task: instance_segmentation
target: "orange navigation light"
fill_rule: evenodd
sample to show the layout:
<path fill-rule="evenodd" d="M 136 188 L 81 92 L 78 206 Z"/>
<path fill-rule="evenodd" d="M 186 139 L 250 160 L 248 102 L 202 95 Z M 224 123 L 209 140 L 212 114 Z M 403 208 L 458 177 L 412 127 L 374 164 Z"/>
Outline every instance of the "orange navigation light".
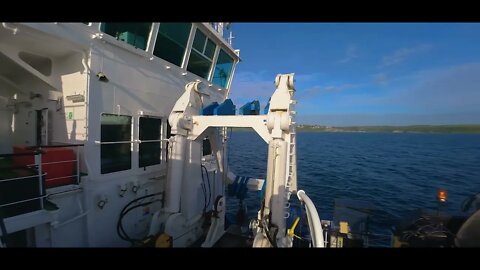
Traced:
<path fill-rule="evenodd" d="M 439 189 L 438 194 L 438 200 L 441 202 L 446 202 L 447 198 L 447 191 L 443 189 Z"/>

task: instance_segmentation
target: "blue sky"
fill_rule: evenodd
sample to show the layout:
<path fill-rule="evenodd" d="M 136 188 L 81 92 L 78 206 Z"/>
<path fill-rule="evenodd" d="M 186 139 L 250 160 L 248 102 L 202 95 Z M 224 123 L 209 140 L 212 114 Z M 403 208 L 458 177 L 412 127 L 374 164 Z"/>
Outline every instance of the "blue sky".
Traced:
<path fill-rule="evenodd" d="M 274 90 L 273 80 L 278 73 L 296 73 L 297 121 L 301 123 L 343 126 L 356 125 L 460 124 L 469 123 L 480 123 L 480 24 L 452 23 L 233 23 L 232 28 L 234 36 L 233 46 L 240 51 L 242 61 L 237 67 L 230 96 L 238 107 L 254 99 L 259 99 L 263 107 Z"/>

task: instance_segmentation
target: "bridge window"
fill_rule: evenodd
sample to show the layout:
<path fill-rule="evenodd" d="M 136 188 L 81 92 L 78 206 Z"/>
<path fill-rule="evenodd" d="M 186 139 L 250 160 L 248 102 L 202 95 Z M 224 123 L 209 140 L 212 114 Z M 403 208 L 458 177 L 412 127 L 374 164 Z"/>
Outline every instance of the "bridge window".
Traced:
<path fill-rule="evenodd" d="M 213 41 L 206 37 L 206 35 L 197 28 L 195 35 L 190 56 L 188 63 L 187 70 L 203 78 L 207 79 L 208 77 L 214 54 L 216 47 L 215 43 Z"/>
<path fill-rule="evenodd" d="M 107 34 L 112 36 L 119 40 L 123 41 L 137 48 L 145 50 L 147 46 L 148 39 L 151 31 L 152 23 L 101 23 L 100 29 Z"/>
<path fill-rule="evenodd" d="M 139 167 L 144 167 L 159 164 L 161 163 L 161 140 L 160 133 L 162 121 L 158 118 L 148 117 L 139 117 L 139 138 L 141 142 L 139 145 Z"/>
<path fill-rule="evenodd" d="M 160 23 L 158 35 L 157 37 L 153 54 L 169 62 L 178 66 L 181 66 L 190 32 L 192 23 Z"/>
<path fill-rule="evenodd" d="M 213 83 L 223 87 L 227 87 L 227 83 L 228 83 L 232 70 L 234 61 L 232 57 L 230 57 L 222 48 L 219 53 L 212 80 Z"/>
<path fill-rule="evenodd" d="M 107 114 L 101 114 L 101 173 L 104 174 L 119 171 L 131 169 L 131 131 L 132 117 L 130 116 Z"/>

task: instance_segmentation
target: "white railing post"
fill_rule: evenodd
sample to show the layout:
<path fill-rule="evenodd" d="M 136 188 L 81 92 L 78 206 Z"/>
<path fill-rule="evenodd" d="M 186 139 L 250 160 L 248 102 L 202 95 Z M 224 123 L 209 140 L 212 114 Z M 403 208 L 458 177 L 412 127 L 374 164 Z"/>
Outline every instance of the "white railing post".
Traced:
<path fill-rule="evenodd" d="M 35 164 L 39 165 L 38 166 L 38 170 L 39 186 L 39 192 L 40 196 L 43 196 L 43 187 L 42 174 L 43 176 L 42 169 L 42 155 L 41 148 L 39 148 L 38 151 L 39 151 L 35 156 Z M 42 197 L 40 200 L 41 209 L 43 209 L 44 208 L 43 199 Z"/>

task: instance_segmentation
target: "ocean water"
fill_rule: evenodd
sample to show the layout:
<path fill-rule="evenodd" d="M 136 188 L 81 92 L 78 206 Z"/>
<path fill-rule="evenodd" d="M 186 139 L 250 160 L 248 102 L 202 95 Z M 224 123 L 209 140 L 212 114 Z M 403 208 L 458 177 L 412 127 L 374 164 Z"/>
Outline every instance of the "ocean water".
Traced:
<path fill-rule="evenodd" d="M 333 133 L 299 132 L 297 138 L 298 189 L 304 189 L 314 202 L 321 217 L 333 213 L 335 199 L 342 198 L 369 201 L 381 210 L 372 216 L 371 231 L 380 234 L 389 234 L 391 226 L 414 209 L 423 208 L 436 210 L 438 206 L 436 196 L 439 188 L 447 189 L 448 201 L 442 206 L 442 210 L 460 212 L 461 204 L 468 196 L 480 192 L 480 134 L 427 134 L 405 133 Z M 266 178 L 267 145 L 255 132 L 233 131 L 230 140 L 228 157 L 231 170 L 238 175 Z M 261 201 L 255 192 L 249 192 L 246 202 L 249 216 L 255 216 Z M 238 199 L 228 197 L 229 217 L 233 215 L 238 207 Z"/>

